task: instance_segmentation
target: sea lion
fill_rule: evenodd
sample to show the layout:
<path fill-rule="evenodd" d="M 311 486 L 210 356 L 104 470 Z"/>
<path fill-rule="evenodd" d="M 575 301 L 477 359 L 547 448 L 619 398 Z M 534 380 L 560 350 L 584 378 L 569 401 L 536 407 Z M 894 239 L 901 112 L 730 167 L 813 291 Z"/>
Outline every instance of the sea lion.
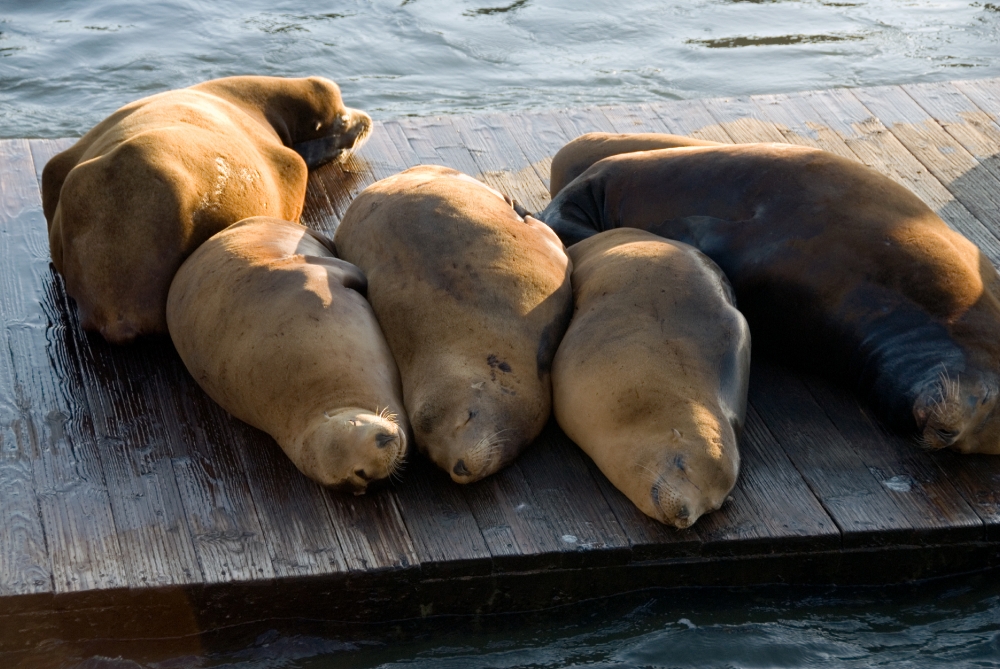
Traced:
<path fill-rule="evenodd" d="M 596 235 L 569 248 L 573 266 L 574 315 L 554 358 L 552 376 L 555 418 L 566 434 L 592 458 L 603 473 L 645 514 L 682 529 L 691 525 L 702 515 L 720 507 L 735 483 L 739 467 L 737 441 L 743 427 L 750 367 L 750 330 L 735 305 L 731 287 L 718 266 L 695 248 L 636 229 L 615 229 Z"/>
<path fill-rule="evenodd" d="M 232 415 L 270 434 L 303 474 L 324 485 L 363 493 L 370 482 L 389 477 L 400 467 L 406 452 L 408 423 L 402 407 L 399 373 L 374 315 L 364 296 L 366 280 L 358 268 L 336 257 L 323 238 L 300 225 L 264 216 L 242 220 L 209 239 L 181 265 L 170 288 L 165 312 L 170 334 L 187 369 L 208 395 Z"/>
<path fill-rule="evenodd" d="M 553 157 L 550 170 L 550 193 L 553 198 L 569 183 L 597 161 L 609 156 L 639 151 L 692 146 L 723 146 L 719 143 L 670 134 L 652 133 L 621 133 L 591 132 L 578 137 L 561 148 Z"/>
<path fill-rule="evenodd" d="M 997 409 L 1000 349 L 1000 280 L 988 260 L 969 240 L 953 230 L 906 188 L 860 164 L 817 149 L 777 144 L 664 149 L 618 155 L 600 160 L 562 190 L 541 215 L 568 245 L 606 229 L 631 226 L 694 245 L 719 264 L 729 278 L 759 346 L 776 349 L 798 361 L 837 374 L 855 385 L 889 426 L 914 433 L 927 448 L 949 447 L 962 452 L 1000 453 L 1000 413 Z"/>
<path fill-rule="evenodd" d="M 404 400 L 417 446 L 457 482 L 466 483 L 481 479 L 510 463 L 543 429 L 551 410 L 550 362 L 572 312 L 571 265 L 559 239 L 541 221 L 522 219 L 501 194 L 468 176 L 441 166 L 418 166 L 371 185 L 352 202 L 333 238 L 339 255 L 363 269 L 370 283 L 368 296 L 401 372 Z"/>
<path fill-rule="evenodd" d="M 51 158 L 42 172 L 42 193 L 53 265 L 65 277 L 67 293 L 76 300 L 84 329 L 99 331 L 111 343 L 126 343 L 139 335 L 166 332 L 164 308 L 170 281 L 183 260 L 206 239 L 237 220 L 261 214 L 297 222 L 303 207 L 308 168 L 343 157 L 363 143 L 371 130 L 371 119 L 363 112 L 344 107 L 337 84 L 321 77 L 294 79 L 254 76 L 224 78 L 154 95 L 124 106 L 95 127 L 69 149 Z"/>

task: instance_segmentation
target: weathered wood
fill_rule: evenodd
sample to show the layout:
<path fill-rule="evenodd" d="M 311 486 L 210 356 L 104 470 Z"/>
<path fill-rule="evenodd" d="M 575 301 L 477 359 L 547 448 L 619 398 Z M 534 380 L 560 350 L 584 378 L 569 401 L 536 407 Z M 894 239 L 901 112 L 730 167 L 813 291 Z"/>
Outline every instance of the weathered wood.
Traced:
<path fill-rule="evenodd" d="M 942 528 L 939 519 L 925 517 L 926 508 L 908 498 L 902 498 L 883 483 L 867 464 L 864 449 L 880 446 L 848 441 L 830 421 L 824 410 L 815 400 L 801 380 L 781 366 L 757 360 L 751 380 L 752 404 L 842 532 L 844 548 L 895 544 L 922 544 L 928 531 Z"/>
<path fill-rule="evenodd" d="M 412 542 L 415 555 L 425 576 L 433 575 L 454 577 L 460 575 L 490 573 L 492 566 L 489 548 L 465 498 L 448 476 L 424 457 L 414 451 L 400 477 L 401 481 L 394 486 L 401 514 Z"/>
<path fill-rule="evenodd" d="M 33 462 L 37 455 L 33 450 L 20 415 L 15 389 L 17 385 L 12 362 L 5 318 L 0 336 L 0 597 L 49 592 L 53 589 L 45 536 L 39 512 L 39 501 L 35 491 L 33 476 Z M 0 182 L 0 204 L 4 203 L 3 186 Z"/>
<path fill-rule="evenodd" d="M 516 611 L 641 587 L 774 582 L 884 582 L 999 566 L 996 547 L 1000 539 L 1000 458 L 922 452 L 902 437 L 888 433 L 850 393 L 758 358 L 754 364 L 740 478 L 729 502 L 682 533 L 644 517 L 552 423 L 512 466 L 474 485 L 457 486 L 420 455 L 413 455 L 400 480 L 357 498 L 324 490 L 301 475 L 269 437 L 227 415 L 196 386 L 165 339 L 118 349 L 80 332 L 75 309 L 50 267 L 37 186 L 46 159 L 74 140 L 0 141 L 0 410 L 0 652 L 51 638 L 89 638 L 113 629 L 127 606 L 126 635 L 157 637 L 176 616 L 176 635 L 274 616 L 372 620 L 451 613 Z M 910 188 L 998 262 L 1000 238 L 968 210 L 999 203 L 1000 80 L 911 85 L 867 92 L 831 91 L 705 101 L 668 101 L 628 106 L 378 122 L 369 143 L 344 163 L 312 172 L 302 222 L 331 235 L 351 200 L 368 184 L 421 162 L 444 164 L 478 177 L 536 211 L 546 205 L 550 157 L 571 139 L 587 131 L 670 132 L 726 142 L 781 141 L 816 147 L 862 161 Z M 883 105 L 891 112 L 892 133 L 878 120 Z"/>
<path fill-rule="evenodd" d="M 540 508 L 544 511 L 561 547 L 576 552 L 573 556 L 566 556 L 562 561 L 563 566 L 573 565 L 623 563 L 628 559 L 629 542 L 585 463 L 583 453 L 562 433 L 553 419 L 539 438 L 521 455 L 516 464 L 523 474 Z"/>
<path fill-rule="evenodd" d="M 727 555 L 778 552 L 828 550 L 841 547 L 841 534 L 836 525 L 755 410 L 752 406 L 748 408 L 745 430 L 740 441 L 741 467 L 740 476 L 730 498 L 719 512 L 707 515 L 698 523 L 698 533 L 704 544 L 702 551 L 704 555 Z"/>
<path fill-rule="evenodd" d="M 902 86 L 903 90 L 955 140 L 978 161 L 980 167 L 989 173 L 996 179 L 1000 179 L 1000 165 L 997 157 L 1000 152 L 1000 127 L 988 113 L 982 110 L 952 82 L 936 82 L 931 84 L 908 85 Z"/>
<path fill-rule="evenodd" d="M 6 140 L 0 143 L 0 168 L 3 174 L 2 233 L 0 237 L 0 255 L 4 260 L 4 272 L 0 280 L 0 309 L 3 313 L 15 378 L 18 409 L 32 451 L 37 454 L 34 464 L 34 485 L 38 496 L 56 593 L 129 585 L 97 449 L 90 408 L 70 352 L 74 330 L 64 306 L 66 301 L 59 278 L 50 269 L 47 236 L 37 232 L 45 227 L 36 175 L 27 140 Z"/>
<path fill-rule="evenodd" d="M 603 107 L 599 110 L 606 116 L 611 123 L 616 133 L 670 133 L 669 128 L 647 103 L 634 105 Z"/>
<path fill-rule="evenodd" d="M 1000 181 L 942 127 L 901 88 L 896 85 L 857 90 L 852 93 L 900 142 L 914 156 L 975 216 L 993 230 L 1000 230 Z"/>
<path fill-rule="evenodd" d="M 157 399 L 166 413 L 164 424 L 172 451 L 173 466 L 205 582 L 212 583 L 274 578 L 274 571 L 244 470 L 234 449 L 243 445 L 233 443 L 230 417 L 199 388 L 178 360 L 174 365 L 164 365 L 163 384 L 154 385 Z"/>
<path fill-rule="evenodd" d="M 538 176 L 529 159 L 520 149 L 506 126 L 500 122 L 498 114 L 454 117 L 452 121 L 459 134 L 460 140 L 469 150 L 478 168 L 482 179 L 502 193 L 513 198 L 530 211 L 537 211 L 544 208 L 549 199 L 546 185 Z"/>
<path fill-rule="evenodd" d="M 807 377 L 805 384 L 828 418 L 852 446 L 873 478 L 886 489 L 917 531 L 917 541 L 921 543 L 940 543 L 981 540 L 984 535 L 982 522 L 951 482 L 913 440 L 888 432 L 850 395 L 812 377 Z"/>
<path fill-rule="evenodd" d="M 650 110 L 658 115 L 670 133 L 690 136 L 695 138 L 724 143 L 734 143 L 733 139 L 718 123 L 708 111 L 703 101 L 699 100 L 686 100 L 650 104 Z"/>
<path fill-rule="evenodd" d="M 818 91 L 801 96 L 821 123 L 839 134 L 861 162 L 910 189 L 950 225 L 976 243 L 995 265 L 1000 265 L 1000 245 L 996 236 L 959 201 L 912 155 L 858 99 L 845 89 Z"/>
<path fill-rule="evenodd" d="M 551 160 L 557 151 L 570 140 L 563 130 L 554 120 L 551 114 L 535 113 L 526 112 L 504 116 L 499 119 L 523 153 L 527 157 L 544 188 L 548 191 L 551 171 Z M 543 204 L 547 206 L 549 199 L 547 195 Z"/>
<path fill-rule="evenodd" d="M 706 109 L 721 127 L 734 142 L 741 143 L 774 142 L 783 143 L 787 141 L 785 137 L 777 128 L 774 123 L 761 119 L 759 107 L 749 98 L 723 98 L 703 101 Z"/>
<path fill-rule="evenodd" d="M 816 115 L 809 106 L 803 95 L 785 95 L 753 95 L 750 99 L 755 106 L 759 119 L 770 122 L 787 143 L 814 147 L 853 160 L 860 159 L 849 147 L 842 136 L 828 127 L 814 120 Z"/>

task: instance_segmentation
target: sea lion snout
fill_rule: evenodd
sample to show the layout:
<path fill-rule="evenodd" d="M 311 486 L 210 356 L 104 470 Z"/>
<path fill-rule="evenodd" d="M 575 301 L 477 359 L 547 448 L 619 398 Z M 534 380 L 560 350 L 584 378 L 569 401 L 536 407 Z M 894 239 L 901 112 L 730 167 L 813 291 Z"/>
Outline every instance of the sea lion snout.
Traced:
<path fill-rule="evenodd" d="M 329 162 L 338 162 L 345 159 L 364 144 L 372 131 L 372 120 L 369 115 L 358 109 L 344 108 L 343 112 L 335 116 L 328 126 L 319 121 L 316 122 L 316 130 L 321 136 L 297 143 L 292 147 L 303 159 L 311 170 Z"/>
<path fill-rule="evenodd" d="M 301 469 L 306 465 L 316 480 L 327 487 L 346 490 L 358 495 L 365 492 L 369 483 L 388 478 L 397 472 L 404 462 L 407 442 L 405 432 L 394 421 L 394 416 L 384 411 L 378 413 L 352 407 L 324 413 L 315 426 L 305 437 L 296 457 L 292 458 Z"/>
<path fill-rule="evenodd" d="M 924 389 L 914 403 L 913 414 L 917 426 L 921 445 L 930 450 L 949 448 L 961 453 L 975 453 L 1000 454 L 1000 414 L 997 410 L 998 391 L 996 379 L 984 379 L 957 375 L 953 379 L 943 372 L 936 383 Z"/>

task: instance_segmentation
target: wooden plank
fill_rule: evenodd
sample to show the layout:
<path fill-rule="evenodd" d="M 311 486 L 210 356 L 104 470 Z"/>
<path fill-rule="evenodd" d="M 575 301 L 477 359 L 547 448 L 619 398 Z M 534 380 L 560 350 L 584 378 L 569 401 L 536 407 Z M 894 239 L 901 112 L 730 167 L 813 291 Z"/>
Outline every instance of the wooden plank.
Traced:
<path fill-rule="evenodd" d="M 203 393 L 179 362 L 162 367 L 164 384 L 157 383 L 155 391 L 166 416 L 164 425 L 171 448 L 173 467 L 196 550 L 206 583 L 219 583 L 273 578 L 274 571 L 243 468 L 233 449 L 242 446 L 231 442 L 227 422 L 233 420 Z"/>
<path fill-rule="evenodd" d="M 686 100 L 682 101 L 667 101 L 650 104 L 650 110 L 657 114 L 666 127 L 668 133 L 690 136 L 695 138 L 724 143 L 734 143 L 733 138 L 723 129 L 709 112 L 701 100 Z"/>
<path fill-rule="evenodd" d="M 939 124 L 931 118 L 922 107 L 899 86 L 884 86 L 856 90 L 852 94 L 888 128 L 891 133 L 974 215 L 992 230 L 1000 232 L 1000 181 Z"/>
<path fill-rule="evenodd" d="M 747 143 L 770 142 L 786 143 L 786 137 L 778 130 L 774 123 L 761 119 L 759 107 L 749 98 L 721 98 L 702 101 L 708 112 L 736 143 Z"/>
<path fill-rule="evenodd" d="M 506 129 L 528 160 L 543 186 L 548 192 L 551 169 L 551 161 L 556 152 L 571 139 L 558 124 L 551 113 L 523 112 L 523 113 L 504 115 L 500 117 L 500 122 Z M 543 205 L 547 206 L 549 199 L 547 193 Z"/>
<path fill-rule="evenodd" d="M 553 115 L 557 123 L 571 140 L 581 135 L 592 132 L 615 132 L 614 126 L 598 108 L 574 108 L 556 111 Z"/>
<path fill-rule="evenodd" d="M 70 355 L 74 329 L 67 323 L 61 282 L 50 269 L 48 247 L 35 168 L 26 140 L 5 140 L 0 143 L 0 253 L 5 271 L 0 275 L 0 303 L 16 385 L 14 389 L 20 420 L 30 443 L 23 451 L 34 455 L 33 473 L 56 593 L 131 585 L 123 568 L 121 552 L 85 393 Z"/>
<path fill-rule="evenodd" d="M 401 477 L 402 481 L 394 486 L 401 514 L 409 534 L 424 577 L 432 576 L 436 577 L 490 573 L 492 566 L 490 550 L 462 493 L 449 476 L 415 451 L 411 456 Z"/>
<path fill-rule="evenodd" d="M 165 586 L 201 582 L 203 578 L 173 470 L 170 445 L 164 440 L 164 418 L 158 396 L 153 391 L 160 375 L 159 365 L 166 361 L 160 350 L 164 346 L 148 343 L 127 347 L 113 347 L 96 337 L 87 338 L 73 318 L 74 364 L 79 365 L 97 439 L 98 453 L 104 472 L 126 572 L 131 586 Z M 72 313 L 73 309 L 67 301 L 65 311 Z"/>
<path fill-rule="evenodd" d="M 769 430 L 752 405 L 748 409 L 745 430 L 740 441 L 741 467 L 740 476 L 730 498 L 719 512 L 705 516 L 698 524 L 698 533 L 704 543 L 702 554 L 707 555 L 833 550 L 841 547 L 841 534 L 836 524 Z"/>
<path fill-rule="evenodd" d="M 29 144 L 35 169 L 36 177 L 39 189 L 41 189 L 41 184 L 42 172 L 45 165 L 52 156 L 67 149 L 77 142 L 77 138 L 58 138 L 60 139 L 36 140 L 29 140 Z"/>
<path fill-rule="evenodd" d="M 885 127 L 861 102 L 846 89 L 803 93 L 800 99 L 809 106 L 818 122 L 840 135 L 861 162 L 889 177 L 911 190 L 950 225 L 973 241 L 996 265 L 1000 264 L 1000 245 L 996 236 L 944 187 Z"/>
<path fill-rule="evenodd" d="M 935 531 L 946 529 L 939 518 L 926 516 L 927 508 L 920 500 L 898 494 L 879 477 L 885 472 L 873 471 L 867 463 L 868 451 L 882 446 L 869 440 L 856 444 L 847 440 L 833 424 L 802 381 L 786 369 L 757 359 L 751 381 L 751 404 L 842 531 L 844 548 L 852 548 L 898 544 L 921 544 L 938 536 Z"/>
<path fill-rule="evenodd" d="M 984 536 L 983 523 L 947 476 L 943 474 L 931 457 L 912 440 L 888 431 L 850 395 L 812 377 L 807 377 L 804 383 L 832 423 L 859 454 L 871 475 L 897 498 L 902 508 L 904 501 L 908 508 L 907 515 L 921 517 L 926 523 L 920 537 L 921 543 L 943 543 L 981 540 Z"/>
<path fill-rule="evenodd" d="M 17 386 L 8 338 L 7 319 L 3 318 L 3 330 L 0 334 L 0 597 L 51 592 L 53 587 L 45 536 L 39 511 L 39 501 L 34 488 L 32 463 L 36 455 L 28 438 L 20 414 L 15 390 Z M 4 186 L 0 181 L 0 227 L 6 208 L 6 199 L 3 195 Z"/>
<path fill-rule="evenodd" d="M 563 560 L 562 565 L 624 563 L 630 553 L 630 543 L 590 472 L 580 449 L 551 420 L 544 432 L 521 456 L 515 464 L 522 473 L 540 507 L 545 510 L 548 522 L 563 548 L 573 551 L 579 559 Z"/>
<path fill-rule="evenodd" d="M 387 488 L 358 497 L 328 492 L 326 498 L 329 511 L 341 542 L 348 568 L 353 572 L 395 571 L 419 567 L 419 560 L 401 515 L 395 495 Z"/>
<path fill-rule="evenodd" d="M 801 95 L 780 95 L 769 95 L 753 96 L 749 98 L 756 107 L 758 118 L 773 124 L 775 129 L 787 143 L 814 147 L 853 160 L 859 159 L 840 135 L 816 119 L 816 114 Z"/>
<path fill-rule="evenodd" d="M 1000 164 L 997 164 L 997 156 L 1000 152 L 1000 126 L 990 114 L 982 110 L 952 82 L 937 82 L 929 84 L 907 85 L 902 87 L 910 97 L 952 137 L 975 158 L 981 168 L 990 174 L 996 179 L 1000 179 Z"/>
<path fill-rule="evenodd" d="M 635 104 L 618 106 L 601 107 L 600 111 L 606 116 L 611 123 L 615 132 L 624 133 L 671 133 L 662 119 L 655 113 L 649 104 Z"/>
<path fill-rule="evenodd" d="M 976 106 L 976 111 L 968 114 L 962 114 L 963 119 L 972 126 L 976 127 L 983 136 L 990 138 L 995 143 L 1000 142 L 997 136 L 997 129 L 1000 125 L 1000 77 L 990 79 L 955 81 L 950 83 L 972 101 Z"/>
<path fill-rule="evenodd" d="M 459 134 L 460 140 L 469 150 L 479 170 L 480 177 L 492 187 L 514 199 L 530 211 L 538 211 L 544 208 L 549 199 L 546 185 L 538 176 L 527 156 L 522 152 L 508 129 L 500 120 L 503 116 L 495 114 L 480 114 L 453 118 L 452 122 Z"/>
<path fill-rule="evenodd" d="M 490 551 L 495 567 L 499 570 L 512 570 L 550 567 L 555 560 L 551 555 L 570 550 L 558 537 L 551 525 L 545 511 L 538 503 L 529 484 L 516 463 L 485 479 L 462 487 L 462 492 L 473 514 Z"/>
<path fill-rule="evenodd" d="M 277 445 L 268 435 L 224 414 L 220 409 L 218 425 L 226 443 L 233 444 L 237 462 L 245 477 L 260 527 L 261 542 L 265 545 L 275 577 L 309 576 L 347 573 L 348 566 L 337 528 L 333 523 L 326 504 L 326 491 L 300 473 Z"/>
<path fill-rule="evenodd" d="M 990 542 L 1000 541 L 1000 457 L 993 455 L 963 455 L 948 450 L 924 455 L 935 462 L 947 480 L 951 482 L 985 525 L 985 539 Z"/>

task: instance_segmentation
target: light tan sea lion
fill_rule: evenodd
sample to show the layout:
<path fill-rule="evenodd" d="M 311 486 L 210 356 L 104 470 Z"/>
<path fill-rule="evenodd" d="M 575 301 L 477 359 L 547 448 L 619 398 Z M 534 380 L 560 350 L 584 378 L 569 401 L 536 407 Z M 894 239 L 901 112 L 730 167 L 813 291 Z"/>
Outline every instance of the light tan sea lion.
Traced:
<path fill-rule="evenodd" d="M 909 190 L 866 166 L 816 149 L 780 144 L 679 148 L 628 153 L 601 159 L 564 188 L 541 215 L 567 245 L 613 227 L 635 227 L 694 245 L 719 264 L 728 277 L 754 333 L 757 350 L 772 349 L 785 358 L 840 378 L 855 387 L 888 426 L 915 434 L 922 445 L 934 449 L 946 447 L 965 453 L 1000 453 L 1000 278 L 988 259 L 968 239 L 952 229 Z"/>
<path fill-rule="evenodd" d="M 571 247 L 575 312 L 553 362 L 554 413 L 560 426 L 594 461 L 611 482 L 644 513 L 664 523 L 684 529 L 704 514 L 720 507 L 735 483 L 739 467 L 737 441 L 743 427 L 750 367 L 750 333 L 744 317 L 736 310 L 730 285 L 714 262 L 692 247 L 632 228 L 604 232 Z"/>
<path fill-rule="evenodd" d="M 635 133 L 623 134 L 599 132 L 592 132 L 578 137 L 561 148 L 553 157 L 550 172 L 550 193 L 553 198 L 570 182 L 599 160 L 614 155 L 631 152 L 690 146 L 723 146 L 723 144 L 676 135 L 656 133 Z"/>
<path fill-rule="evenodd" d="M 303 473 L 321 484 L 363 493 L 370 482 L 388 477 L 398 469 L 406 453 L 408 425 L 401 401 L 401 388 L 397 368 L 371 309 L 363 296 L 366 278 L 357 267 L 335 257 L 322 238 L 298 224 L 264 217 L 245 219 L 210 238 L 183 263 L 171 285 L 166 313 L 171 338 L 191 375 L 212 398 L 234 416 L 270 434 Z"/>
<path fill-rule="evenodd" d="M 400 369 L 404 400 L 418 447 L 458 482 L 471 482 L 487 476 L 509 463 L 543 429 L 551 410 L 550 364 L 572 309 L 569 260 L 556 236 L 538 220 L 521 218 L 503 196 L 470 177 L 445 167 L 419 166 L 371 185 L 352 202 L 334 238 L 339 255 L 362 268 L 369 280 L 369 299 Z"/>
<path fill-rule="evenodd" d="M 67 291 L 77 302 L 83 328 L 99 331 L 111 343 L 126 343 L 140 334 L 165 333 L 164 308 L 170 281 L 183 260 L 206 239 L 236 221 L 260 214 L 297 222 L 303 207 L 308 167 L 344 157 L 362 144 L 371 130 L 371 120 L 365 113 L 344 106 L 336 83 L 320 77 L 297 79 L 248 76 L 212 80 L 189 88 L 159 93 L 124 106 L 91 130 L 72 147 L 52 158 L 43 169 L 42 192 L 53 263 L 65 279 Z"/>

